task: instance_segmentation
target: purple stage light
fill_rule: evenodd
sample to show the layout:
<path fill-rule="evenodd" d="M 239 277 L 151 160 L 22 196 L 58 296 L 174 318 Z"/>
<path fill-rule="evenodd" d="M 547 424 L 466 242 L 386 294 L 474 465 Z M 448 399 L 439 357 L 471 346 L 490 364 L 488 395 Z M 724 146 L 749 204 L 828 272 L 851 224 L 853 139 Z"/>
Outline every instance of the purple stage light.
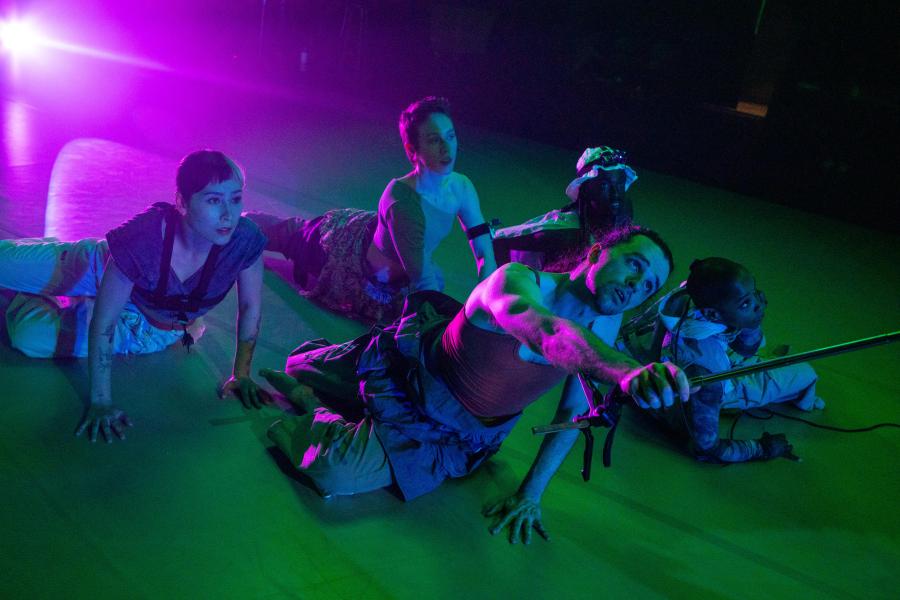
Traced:
<path fill-rule="evenodd" d="M 41 38 L 34 26 L 30 22 L 19 20 L 9 20 L 0 22 L 0 44 L 5 52 L 19 56 L 33 53 L 37 47 L 41 44 Z"/>
<path fill-rule="evenodd" d="M 169 70 L 166 66 L 156 61 L 149 60 L 123 53 L 118 53 L 67 42 L 61 40 L 46 38 L 40 35 L 34 26 L 30 22 L 15 20 L 0 22 L 0 41 L 5 51 L 16 56 L 32 55 L 37 48 L 42 46 L 51 49 L 148 69 L 159 70 Z"/>

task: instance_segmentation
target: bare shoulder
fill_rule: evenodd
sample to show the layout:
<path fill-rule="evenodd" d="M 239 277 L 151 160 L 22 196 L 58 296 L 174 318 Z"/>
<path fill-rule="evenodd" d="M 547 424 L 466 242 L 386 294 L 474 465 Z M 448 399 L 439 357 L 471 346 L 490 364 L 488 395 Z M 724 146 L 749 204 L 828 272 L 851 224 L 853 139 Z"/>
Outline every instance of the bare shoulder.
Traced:
<path fill-rule="evenodd" d="M 512 262 L 501 266 L 482 282 L 479 287 L 486 285 L 485 290 L 496 297 L 507 295 L 520 296 L 535 299 L 542 296 L 540 282 L 543 278 L 539 279 L 534 270 L 520 263 Z M 542 273 L 542 276 L 549 276 L 552 274 Z"/>
<path fill-rule="evenodd" d="M 490 277 L 496 277 L 503 280 L 515 281 L 522 280 L 527 280 L 532 282 L 536 282 L 534 271 L 529 267 L 523 264 L 515 262 L 510 262 L 499 267 Z"/>
<path fill-rule="evenodd" d="M 507 292 L 510 287 L 516 287 L 528 281 L 535 283 L 535 279 L 532 271 L 527 267 L 519 263 L 514 262 L 510 262 L 499 267 L 481 282 L 477 284 L 470 296 L 490 294 L 501 294 Z"/>
<path fill-rule="evenodd" d="M 475 187 L 469 177 L 462 173 L 454 171 L 450 176 L 451 182 L 457 185 L 473 188 Z"/>
<path fill-rule="evenodd" d="M 466 314 L 470 317 L 479 311 L 491 312 L 489 307 L 500 301 L 508 301 L 514 298 L 540 298 L 540 289 L 533 271 L 524 265 L 513 262 L 501 266 L 482 281 L 476 285 L 466 302 Z"/>
<path fill-rule="evenodd" d="M 455 195 L 459 196 L 462 200 L 473 198 L 477 199 L 477 195 L 473 182 L 465 175 L 454 171 L 449 177 L 449 184 Z"/>

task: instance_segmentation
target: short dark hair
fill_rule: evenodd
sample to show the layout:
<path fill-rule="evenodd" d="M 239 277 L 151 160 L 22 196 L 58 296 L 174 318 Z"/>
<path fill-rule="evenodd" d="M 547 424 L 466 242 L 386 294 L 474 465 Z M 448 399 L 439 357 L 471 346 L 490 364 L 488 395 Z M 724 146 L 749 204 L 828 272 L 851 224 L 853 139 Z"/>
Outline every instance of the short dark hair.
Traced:
<path fill-rule="evenodd" d="M 626 224 L 609 230 L 603 234 L 597 242 L 603 248 L 609 248 L 622 243 L 626 243 L 636 236 L 642 235 L 648 238 L 660 248 L 668 264 L 670 273 L 674 272 L 674 260 L 672 252 L 667 244 L 656 231 L 640 225 Z M 593 244 L 584 247 L 576 248 L 552 263 L 547 265 L 544 270 L 551 272 L 569 272 L 586 259 Z"/>
<path fill-rule="evenodd" d="M 687 279 L 686 287 L 688 293 L 695 305 L 699 308 L 716 308 L 720 302 L 731 294 L 735 283 L 740 276 L 748 271 L 743 265 L 725 258 L 717 257 L 707 257 L 709 258 L 694 260 L 690 266 L 690 274 Z"/>
<path fill-rule="evenodd" d="M 445 97 L 428 96 L 410 104 L 399 116 L 399 132 L 405 148 L 408 144 L 418 151 L 418 128 L 432 113 L 441 113 L 450 116 L 450 103 Z M 413 157 L 407 152 L 408 158 L 412 161 Z"/>
<path fill-rule="evenodd" d="M 235 179 L 243 185 L 245 178 L 244 173 L 240 166 L 220 151 L 205 149 L 193 152 L 185 156 L 179 164 L 176 174 L 176 189 L 185 206 L 189 203 L 192 196 L 210 184 Z"/>
<path fill-rule="evenodd" d="M 670 273 L 674 271 L 674 259 L 671 250 L 667 244 L 656 231 L 646 227 L 629 223 L 612 229 L 605 233 L 599 240 L 602 247 L 606 248 L 630 241 L 634 236 L 642 235 L 650 239 L 654 244 L 658 246 L 663 253 L 668 264 Z"/>

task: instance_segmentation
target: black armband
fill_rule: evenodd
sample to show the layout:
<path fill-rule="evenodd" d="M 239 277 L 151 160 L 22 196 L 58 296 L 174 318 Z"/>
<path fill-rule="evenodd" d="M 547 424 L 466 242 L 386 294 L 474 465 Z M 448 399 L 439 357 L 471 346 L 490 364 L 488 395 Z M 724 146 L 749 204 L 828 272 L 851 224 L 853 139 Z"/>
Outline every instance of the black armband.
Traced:
<path fill-rule="evenodd" d="M 493 230 L 492 228 L 497 220 L 495 218 L 491 223 L 485 222 L 476 226 L 467 229 L 466 234 L 467 239 L 471 240 L 482 235 L 488 234 L 493 238 Z"/>

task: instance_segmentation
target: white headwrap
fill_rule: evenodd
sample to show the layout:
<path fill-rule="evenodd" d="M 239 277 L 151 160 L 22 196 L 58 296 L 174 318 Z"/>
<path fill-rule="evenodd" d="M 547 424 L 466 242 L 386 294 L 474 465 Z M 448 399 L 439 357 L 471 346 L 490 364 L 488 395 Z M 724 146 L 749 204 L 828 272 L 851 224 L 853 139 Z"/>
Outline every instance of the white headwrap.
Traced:
<path fill-rule="evenodd" d="M 578 160 L 576 166 L 577 172 L 581 173 L 585 166 L 596 161 L 600 161 L 590 167 L 592 168 L 581 175 L 568 184 L 565 193 L 572 201 L 577 201 L 580 186 L 586 181 L 598 176 L 600 170 L 606 171 L 625 170 L 625 192 L 636 181 L 638 177 L 634 170 L 625 164 L 625 154 L 608 146 L 592 147 L 586 148 Z"/>

